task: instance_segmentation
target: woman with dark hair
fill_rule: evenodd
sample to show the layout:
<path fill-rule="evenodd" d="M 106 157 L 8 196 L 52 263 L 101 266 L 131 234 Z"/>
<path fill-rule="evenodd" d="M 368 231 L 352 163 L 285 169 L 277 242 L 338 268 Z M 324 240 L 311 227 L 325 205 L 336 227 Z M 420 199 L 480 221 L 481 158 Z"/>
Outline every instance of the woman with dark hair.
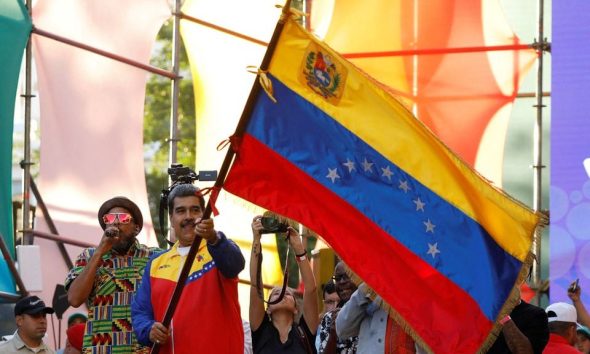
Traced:
<path fill-rule="evenodd" d="M 317 299 L 317 288 L 314 276 L 300 235 L 292 227 L 288 227 L 288 240 L 291 250 L 295 253 L 304 286 L 302 315 L 298 323 L 296 321 L 298 310 L 297 302 L 294 291 L 290 287 L 286 289 L 284 296 L 278 303 L 273 303 L 278 299 L 281 292 L 281 287 L 275 287 L 271 292 L 269 298 L 270 303 L 265 310 L 264 302 L 259 296 L 257 290 L 257 273 L 262 250 L 261 245 L 261 231 L 264 229 L 261 222 L 261 216 L 256 216 L 252 222 L 253 240 L 250 264 L 250 278 L 252 282 L 250 297 L 249 319 L 252 331 L 252 337 L 254 353 L 264 354 L 271 353 L 315 354 L 314 340 L 319 318 L 319 313 Z"/>

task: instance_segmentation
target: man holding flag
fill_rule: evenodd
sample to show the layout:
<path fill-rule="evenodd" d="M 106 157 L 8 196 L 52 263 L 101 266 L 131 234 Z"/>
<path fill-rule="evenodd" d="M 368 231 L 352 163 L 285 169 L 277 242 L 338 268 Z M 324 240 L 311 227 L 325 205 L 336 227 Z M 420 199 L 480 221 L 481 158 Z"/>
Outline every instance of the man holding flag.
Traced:
<path fill-rule="evenodd" d="M 145 345 L 159 345 L 163 354 L 173 353 L 178 354 L 209 353 L 232 354 L 244 352 L 244 336 L 237 291 L 238 275 L 245 265 L 245 260 L 238 246 L 221 232 L 215 230 L 213 219 L 203 219 L 204 200 L 198 188 L 188 183 L 174 187 L 168 195 L 168 206 L 171 225 L 178 240 L 171 249 L 151 259 L 147 265 L 139 288 L 131 306 L 133 327 L 139 342 Z M 196 256 L 190 268 L 189 275 L 185 282 L 185 288 L 169 326 L 163 325 L 165 311 L 171 300 L 173 291 L 178 282 L 180 271 L 187 259 L 188 253 L 194 242 L 198 248 Z"/>

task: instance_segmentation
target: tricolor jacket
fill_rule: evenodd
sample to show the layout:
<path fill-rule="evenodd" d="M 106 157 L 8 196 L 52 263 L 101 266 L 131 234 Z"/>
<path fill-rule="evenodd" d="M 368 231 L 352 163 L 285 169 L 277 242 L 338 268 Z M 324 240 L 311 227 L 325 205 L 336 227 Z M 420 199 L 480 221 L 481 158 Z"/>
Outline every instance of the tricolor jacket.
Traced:
<path fill-rule="evenodd" d="M 192 266 L 184 289 L 170 325 L 171 335 L 168 341 L 161 346 L 160 354 L 236 353 L 243 353 L 244 337 L 237 288 L 239 272 L 244 269 L 245 260 L 238 246 L 219 231 L 220 241 L 215 245 L 201 244 Z M 178 254 L 178 242 L 171 249 L 154 257 L 148 262 L 140 286 L 131 305 L 132 324 L 139 342 L 145 345 L 152 345 L 149 338 L 149 333 L 153 323 L 162 321 L 186 257 Z"/>

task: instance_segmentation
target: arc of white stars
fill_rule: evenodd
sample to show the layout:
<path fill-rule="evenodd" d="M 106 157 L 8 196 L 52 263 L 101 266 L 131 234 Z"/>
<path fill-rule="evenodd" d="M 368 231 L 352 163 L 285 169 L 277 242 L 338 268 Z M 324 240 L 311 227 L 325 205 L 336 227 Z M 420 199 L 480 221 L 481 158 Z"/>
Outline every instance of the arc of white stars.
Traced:
<path fill-rule="evenodd" d="M 355 164 L 355 162 L 351 161 L 348 157 L 347 160 L 345 163 L 342 164 L 348 168 L 348 172 L 351 173 L 356 169 Z"/>
<path fill-rule="evenodd" d="M 365 172 L 372 172 L 372 167 L 374 163 L 369 162 L 366 157 L 365 159 L 364 157 L 364 161 L 362 162 L 363 168 Z"/>
<path fill-rule="evenodd" d="M 430 232 L 434 234 L 434 228 L 437 226 L 431 222 L 428 218 L 426 222 L 423 222 L 426 227 L 426 232 Z"/>
<path fill-rule="evenodd" d="M 327 176 L 326 177 L 330 179 L 333 182 L 331 183 L 335 183 L 335 180 L 341 177 L 339 176 L 336 168 L 333 169 L 329 168 L 328 167 L 329 172 Z"/>
<path fill-rule="evenodd" d="M 418 198 L 412 201 L 416 204 L 416 211 L 420 211 L 424 212 L 425 211 L 424 208 L 426 204 L 427 203 L 422 202 L 420 198 Z"/>
<path fill-rule="evenodd" d="M 400 180 L 399 189 L 401 189 L 406 193 L 411 189 L 407 181 L 404 181 Z"/>
<path fill-rule="evenodd" d="M 432 244 L 428 243 L 428 249 L 427 254 L 431 255 L 433 259 L 434 258 L 435 258 L 438 253 L 442 253 L 441 252 L 438 248 L 438 243 L 436 243 Z"/>
<path fill-rule="evenodd" d="M 391 177 L 393 174 L 393 172 L 391 171 L 389 166 L 384 167 L 386 168 L 381 168 L 382 172 L 382 176 L 387 178 L 390 182 L 391 181 Z"/>

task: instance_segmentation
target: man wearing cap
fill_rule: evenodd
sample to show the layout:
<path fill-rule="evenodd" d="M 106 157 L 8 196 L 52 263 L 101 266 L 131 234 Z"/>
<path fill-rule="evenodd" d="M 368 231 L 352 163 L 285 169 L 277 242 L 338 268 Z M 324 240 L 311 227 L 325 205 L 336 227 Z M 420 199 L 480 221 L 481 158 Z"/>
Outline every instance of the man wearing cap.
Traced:
<path fill-rule="evenodd" d="M 561 302 L 560 302 L 549 305 L 546 309 L 546 312 L 548 317 L 550 336 L 549 341 L 543 352 L 545 354 L 561 354 L 580 353 L 574 346 L 577 339 L 577 313 L 575 308 L 573 305 Z"/>
<path fill-rule="evenodd" d="M 88 320 L 87 316 L 82 313 L 72 313 L 68 318 L 67 323 L 67 327 L 69 328 L 75 325 L 80 324 L 85 324 Z"/>
<path fill-rule="evenodd" d="M 29 353 L 47 354 L 48 353 L 52 354 L 55 352 L 47 346 L 43 341 L 47 328 L 47 322 L 46 315 L 54 313 L 53 308 L 47 307 L 43 301 L 37 296 L 28 296 L 18 301 L 15 306 L 14 310 L 17 330 L 12 338 L 8 341 L 0 343 L 0 354 Z"/>
<path fill-rule="evenodd" d="M 96 248 L 87 248 L 77 258 L 65 281 L 65 287 L 68 292 L 68 302 L 75 308 L 86 302 L 88 309 L 88 319 L 83 341 L 83 353 L 148 353 L 149 349 L 138 344 L 131 326 L 130 309 L 131 299 L 137 288 L 149 257 L 160 250 L 156 248 L 149 248 L 139 243 L 136 238 L 143 226 L 142 214 L 136 204 L 127 198 L 118 196 L 105 201 L 98 210 L 98 220 L 104 232 L 99 244 Z"/>
<path fill-rule="evenodd" d="M 186 183 L 174 187 L 168 196 L 168 204 L 170 223 L 178 240 L 171 249 L 153 258 L 146 267 L 141 284 L 132 303 L 132 314 L 133 326 L 139 342 L 146 345 L 157 344 L 161 345 L 160 354 L 187 354 L 200 353 L 235 354 L 244 352 L 244 334 L 237 291 L 238 275 L 245 265 L 245 260 L 238 246 L 221 232 L 215 230 L 213 219 L 202 219 L 205 206 L 203 197 L 194 185 Z M 190 248 L 195 239 L 200 241 L 196 256 L 192 265 L 176 310 L 168 329 L 162 324 L 163 318 Z"/>
<path fill-rule="evenodd" d="M 75 326 L 81 326 L 81 328 L 84 329 L 87 321 L 87 316 L 81 313 L 74 313 L 68 317 L 67 324 L 67 332 L 65 333 L 69 333 L 70 328 L 74 327 Z M 57 350 L 55 354 L 67 354 L 66 350 L 68 346 L 68 343 L 66 343 L 66 347 Z M 79 349 L 81 352 L 81 347 L 83 338 L 83 329 L 80 337 L 80 349 Z M 72 353 L 70 349 L 70 354 Z"/>

